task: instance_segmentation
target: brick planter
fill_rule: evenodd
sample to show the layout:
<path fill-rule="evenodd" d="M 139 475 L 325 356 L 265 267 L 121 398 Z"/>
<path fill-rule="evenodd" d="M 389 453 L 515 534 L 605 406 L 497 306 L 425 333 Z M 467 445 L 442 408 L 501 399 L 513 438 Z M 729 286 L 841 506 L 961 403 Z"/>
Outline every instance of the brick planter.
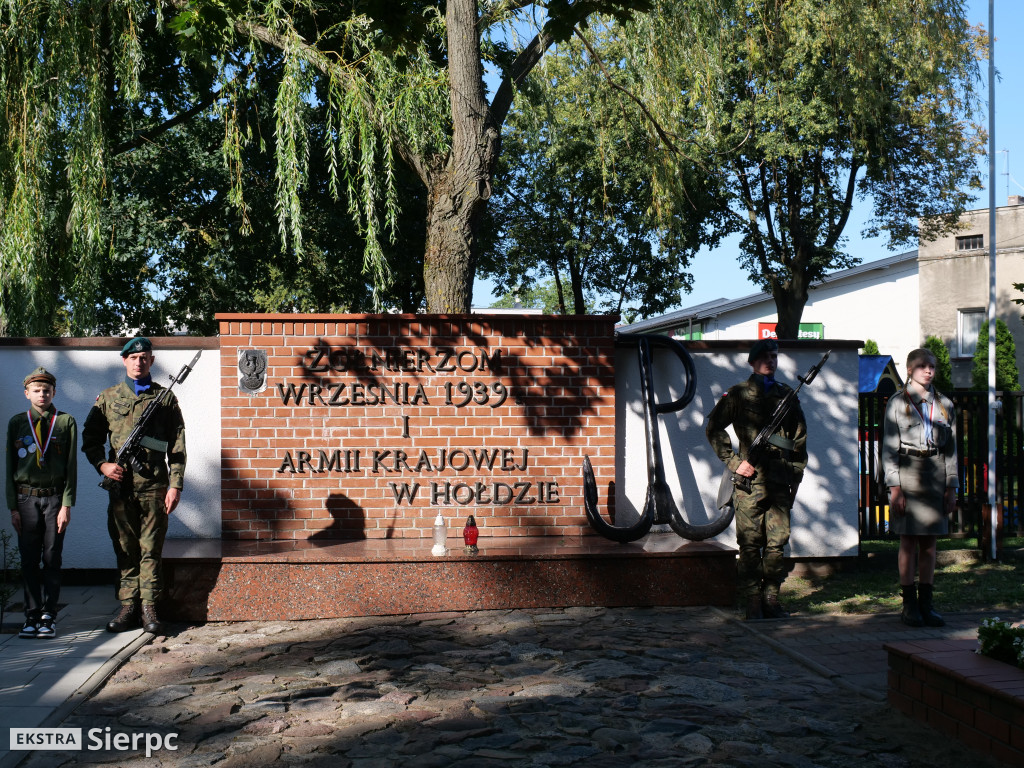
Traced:
<path fill-rule="evenodd" d="M 947 735 L 954 736 L 971 748 L 1011 765 L 1024 765 L 1024 670 L 974 653 L 978 645 L 976 640 L 921 640 L 884 644 L 888 655 L 888 700 L 893 707 Z"/>

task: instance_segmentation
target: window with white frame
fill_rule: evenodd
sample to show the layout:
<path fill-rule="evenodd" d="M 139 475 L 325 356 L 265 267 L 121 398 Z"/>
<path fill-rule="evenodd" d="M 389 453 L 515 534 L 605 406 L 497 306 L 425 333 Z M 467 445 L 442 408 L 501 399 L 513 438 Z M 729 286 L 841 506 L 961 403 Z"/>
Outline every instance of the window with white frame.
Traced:
<path fill-rule="evenodd" d="M 984 249 L 984 236 L 980 234 L 972 234 L 974 235 L 956 236 L 955 247 L 955 251 L 975 250 Z"/>
<path fill-rule="evenodd" d="M 958 317 L 957 352 L 959 357 L 973 357 L 977 345 L 981 326 L 987 321 L 987 314 L 985 308 L 958 309 Z"/>

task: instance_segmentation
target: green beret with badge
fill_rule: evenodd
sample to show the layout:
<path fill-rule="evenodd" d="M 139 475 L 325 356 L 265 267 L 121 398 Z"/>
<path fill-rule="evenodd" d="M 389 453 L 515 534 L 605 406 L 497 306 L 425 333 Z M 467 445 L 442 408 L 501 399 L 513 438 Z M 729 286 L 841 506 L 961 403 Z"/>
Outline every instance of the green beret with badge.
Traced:
<path fill-rule="evenodd" d="M 121 352 L 122 359 L 133 354 L 145 352 L 152 352 L 153 348 L 151 341 L 145 337 L 136 337 L 125 344 Z"/>

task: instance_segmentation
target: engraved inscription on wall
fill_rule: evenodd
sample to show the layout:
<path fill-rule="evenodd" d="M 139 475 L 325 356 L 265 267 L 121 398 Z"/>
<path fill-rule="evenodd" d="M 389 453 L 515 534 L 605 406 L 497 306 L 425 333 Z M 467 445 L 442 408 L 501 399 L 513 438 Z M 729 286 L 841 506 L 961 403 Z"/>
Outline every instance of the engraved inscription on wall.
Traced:
<path fill-rule="evenodd" d="M 328 419 L 335 409 L 401 407 L 400 427 L 380 445 L 368 449 L 315 444 L 283 451 L 277 473 L 295 475 L 332 473 L 383 477 L 396 505 L 428 504 L 432 506 L 509 505 L 559 505 L 560 491 L 557 480 L 534 477 L 529 448 L 504 445 L 462 445 L 424 448 L 415 446 L 416 417 L 424 407 L 459 414 L 471 408 L 510 409 L 523 395 L 501 381 L 502 351 L 477 348 L 390 348 L 366 350 L 351 346 L 334 346 L 321 341 L 303 354 L 300 378 L 276 382 L 276 395 L 282 405 Z"/>

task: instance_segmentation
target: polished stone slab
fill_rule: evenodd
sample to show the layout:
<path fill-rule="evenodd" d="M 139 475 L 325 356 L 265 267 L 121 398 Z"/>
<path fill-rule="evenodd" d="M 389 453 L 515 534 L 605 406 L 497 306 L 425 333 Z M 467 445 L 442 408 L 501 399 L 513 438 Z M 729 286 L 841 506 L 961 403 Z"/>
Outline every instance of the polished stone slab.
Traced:
<path fill-rule="evenodd" d="M 596 536 L 568 537 L 480 537 L 478 555 L 465 554 L 461 539 L 449 539 L 448 555 L 438 557 L 431 554 L 431 539 L 409 539 L 236 541 L 215 540 L 167 540 L 164 551 L 168 603 L 164 610 L 169 618 L 188 621 L 294 620 L 461 610 L 586 606 L 666 606 L 733 605 L 735 598 L 735 551 L 713 542 L 689 542 L 673 534 L 653 534 L 637 542 L 621 545 Z"/>

